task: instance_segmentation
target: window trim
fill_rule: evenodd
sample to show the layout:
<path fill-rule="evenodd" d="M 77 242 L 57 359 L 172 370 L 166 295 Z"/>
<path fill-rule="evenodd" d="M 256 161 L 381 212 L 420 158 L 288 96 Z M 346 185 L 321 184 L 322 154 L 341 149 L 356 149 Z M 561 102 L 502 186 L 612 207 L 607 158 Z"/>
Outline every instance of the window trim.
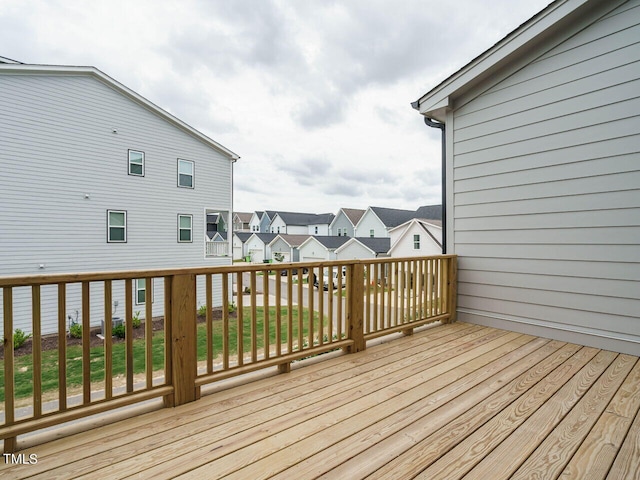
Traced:
<path fill-rule="evenodd" d="M 413 246 L 414 250 L 420 250 L 420 245 L 421 239 L 419 234 L 414 234 L 413 237 Z"/>
<path fill-rule="evenodd" d="M 144 177 L 145 175 L 145 152 L 138 150 L 128 149 L 128 175 Z M 141 164 L 133 163 L 131 157 L 132 153 L 142 154 L 142 159 Z M 141 165 L 142 169 L 142 174 L 133 173 L 131 169 L 132 165 Z"/>
<path fill-rule="evenodd" d="M 177 214 L 177 239 L 178 243 L 193 243 L 193 214 Z M 190 219 L 190 226 L 188 230 L 189 231 L 189 240 L 181 240 L 181 232 L 188 229 L 181 228 L 181 222 L 180 222 L 183 217 Z"/>
<path fill-rule="evenodd" d="M 107 243 L 127 243 L 127 210 L 107 210 Z M 122 226 L 118 225 L 114 226 L 111 225 L 111 213 L 118 213 L 124 214 L 124 225 Z M 124 240 L 113 240 L 111 237 L 111 228 L 119 228 L 123 229 L 124 233 Z"/>
<path fill-rule="evenodd" d="M 194 161 L 177 158 L 177 186 L 180 188 L 186 188 L 195 189 L 195 163 Z M 181 176 L 180 167 L 181 163 L 190 164 L 191 166 L 191 185 L 182 185 L 180 181 L 180 174 Z M 186 173 L 182 175 L 187 175 Z"/>
<path fill-rule="evenodd" d="M 148 297 L 146 290 L 146 278 L 141 278 L 139 279 L 135 279 L 135 283 L 134 287 L 135 293 L 135 305 L 146 305 L 146 301 Z M 151 303 L 153 304 L 154 300 L 153 298 L 154 284 L 154 280 L 152 277 L 151 282 Z M 141 291 L 145 291 L 145 302 L 139 302 L 139 294 Z M 140 288 L 139 282 L 143 282 L 143 288 Z"/>

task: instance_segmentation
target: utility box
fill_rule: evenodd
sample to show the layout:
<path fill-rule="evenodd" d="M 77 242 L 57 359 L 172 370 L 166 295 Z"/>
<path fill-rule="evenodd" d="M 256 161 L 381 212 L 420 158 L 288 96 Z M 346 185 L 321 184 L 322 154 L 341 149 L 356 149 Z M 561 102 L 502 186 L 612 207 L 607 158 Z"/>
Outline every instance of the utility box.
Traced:
<path fill-rule="evenodd" d="M 120 317 L 113 317 L 112 320 L 112 331 L 113 333 L 113 329 L 117 326 L 123 325 L 124 320 Z M 104 338 L 105 330 L 105 323 L 103 319 L 101 322 L 101 334 Z"/>

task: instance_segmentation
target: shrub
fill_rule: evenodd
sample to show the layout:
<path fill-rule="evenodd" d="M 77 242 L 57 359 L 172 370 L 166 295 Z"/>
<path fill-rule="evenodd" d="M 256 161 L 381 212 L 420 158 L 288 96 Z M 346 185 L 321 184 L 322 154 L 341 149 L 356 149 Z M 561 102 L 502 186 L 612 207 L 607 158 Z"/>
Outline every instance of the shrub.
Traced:
<path fill-rule="evenodd" d="M 75 338 L 77 339 L 82 338 L 82 326 L 80 323 L 73 322 L 70 326 L 69 331 L 70 337 Z"/>
<path fill-rule="evenodd" d="M 197 313 L 199 317 L 200 316 L 206 316 L 207 309 L 206 305 L 201 305 L 198 309 Z"/>
<path fill-rule="evenodd" d="M 136 311 L 132 318 L 132 324 L 133 328 L 138 328 L 141 326 L 140 311 Z"/>
<path fill-rule="evenodd" d="M 228 312 L 231 313 L 235 312 L 237 310 L 237 306 L 236 306 L 235 302 L 233 302 L 229 304 L 228 308 Z"/>
<path fill-rule="evenodd" d="M 125 338 L 126 329 L 124 324 L 119 324 L 115 326 L 114 326 L 112 330 L 113 337 L 114 336 L 118 338 Z"/>
<path fill-rule="evenodd" d="M 20 329 L 16 329 L 14 334 L 13 337 L 13 343 L 14 349 L 18 349 L 19 348 L 25 343 L 27 339 L 31 337 L 31 334 L 26 334 Z"/>

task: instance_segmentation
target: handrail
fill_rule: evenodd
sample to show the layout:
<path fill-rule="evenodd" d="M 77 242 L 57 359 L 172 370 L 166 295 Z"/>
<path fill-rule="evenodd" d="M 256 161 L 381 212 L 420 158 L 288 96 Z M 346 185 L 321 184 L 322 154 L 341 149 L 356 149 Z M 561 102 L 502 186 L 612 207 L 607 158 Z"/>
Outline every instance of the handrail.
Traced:
<path fill-rule="evenodd" d="M 415 327 L 435 321 L 448 322 L 455 320 L 457 271 L 457 256 L 390 258 L 201 267 L 0 277 L 5 382 L 0 391 L 4 396 L 4 421 L 0 423 L 0 438 L 4 439 L 5 452 L 15 451 L 17 435 L 161 396 L 166 407 L 198 400 L 203 385 L 275 365 L 282 372 L 289 371 L 291 362 L 337 349 L 352 353 L 364 350 L 368 340 L 395 332 L 410 334 Z M 112 335 L 117 332 L 109 320 L 104 323 L 104 339 L 97 351 L 91 345 L 96 341 L 91 331 L 99 319 L 110 319 L 121 302 L 125 338 L 121 345 Z M 11 339 L 16 325 L 37 335 L 32 358 L 17 356 Z M 58 365 L 57 401 L 44 405 L 42 375 L 49 363 Z M 67 312 L 75 304 L 82 337 L 79 352 L 68 346 Z M 27 414 L 17 408 L 24 370 L 29 371 L 33 385 Z M 40 337 L 47 334 L 55 335 L 58 347 L 53 360 L 44 360 Z M 120 371 L 126 381 L 119 388 L 114 379 Z M 161 331 L 152 332 L 157 319 L 164 325 Z M 81 375 L 73 377 L 79 367 Z"/>

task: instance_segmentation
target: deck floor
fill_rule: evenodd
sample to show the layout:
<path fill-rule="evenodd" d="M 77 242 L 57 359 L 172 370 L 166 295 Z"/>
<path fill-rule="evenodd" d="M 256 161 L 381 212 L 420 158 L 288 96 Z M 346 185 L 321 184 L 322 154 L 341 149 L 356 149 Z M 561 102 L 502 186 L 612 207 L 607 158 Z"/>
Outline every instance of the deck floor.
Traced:
<path fill-rule="evenodd" d="M 477 479 L 526 478 L 640 479 L 640 363 L 636 357 L 506 331 L 460 323 L 438 326 L 368 348 L 364 353 L 337 356 L 281 374 L 206 395 L 198 401 L 173 409 L 163 409 L 27 449 L 18 453 L 38 455 L 36 464 L 14 465 L 0 463 L 1 478 L 176 478 L 304 479 L 320 477 L 342 479 L 373 478 Z"/>

